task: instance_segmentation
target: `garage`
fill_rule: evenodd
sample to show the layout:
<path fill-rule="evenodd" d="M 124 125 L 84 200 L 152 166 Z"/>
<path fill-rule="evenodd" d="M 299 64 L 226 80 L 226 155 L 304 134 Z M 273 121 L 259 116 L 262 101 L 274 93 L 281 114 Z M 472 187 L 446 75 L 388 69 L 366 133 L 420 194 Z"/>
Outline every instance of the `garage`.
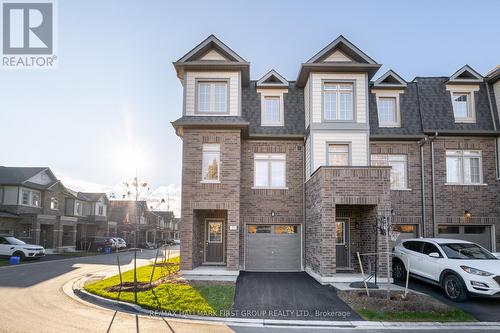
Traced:
<path fill-rule="evenodd" d="M 489 225 L 454 225 L 438 224 L 438 238 L 447 238 L 460 240 L 464 240 L 476 243 L 482 246 L 491 251 L 492 251 L 492 227 Z"/>
<path fill-rule="evenodd" d="M 281 225 L 247 225 L 246 230 L 246 248 L 245 267 L 247 271 L 301 271 L 301 240 L 300 225 L 279 224 Z"/>
<path fill-rule="evenodd" d="M 397 235 L 397 237 L 395 241 L 395 245 L 401 242 L 402 240 L 412 238 L 417 238 L 418 236 L 418 225 L 416 224 L 393 224 L 392 227 L 393 232 Z"/>

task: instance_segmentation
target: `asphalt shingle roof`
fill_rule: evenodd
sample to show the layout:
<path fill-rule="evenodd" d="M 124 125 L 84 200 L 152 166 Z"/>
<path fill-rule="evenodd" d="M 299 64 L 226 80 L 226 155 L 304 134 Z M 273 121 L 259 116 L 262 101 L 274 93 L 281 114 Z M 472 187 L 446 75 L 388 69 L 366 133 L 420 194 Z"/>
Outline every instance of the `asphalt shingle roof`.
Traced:
<path fill-rule="evenodd" d="M 20 184 L 26 181 L 37 174 L 49 168 L 46 167 L 8 167 L 0 166 L 0 184 Z"/>

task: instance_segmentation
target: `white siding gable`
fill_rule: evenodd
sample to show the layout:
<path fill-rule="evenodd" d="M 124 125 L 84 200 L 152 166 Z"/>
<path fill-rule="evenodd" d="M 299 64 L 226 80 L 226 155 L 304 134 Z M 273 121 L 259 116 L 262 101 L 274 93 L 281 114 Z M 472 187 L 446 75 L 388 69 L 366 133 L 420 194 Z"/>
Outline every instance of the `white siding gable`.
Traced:
<path fill-rule="evenodd" d="M 208 60 L 215 61 L 213 60 L 220 61 L 226 61 L 227 59 L 218 52 L 217 51 L 212 49 L 212 50 L 209 51 L 200 58 L 200 60 Z"/>
<path fill-rule="evenodd" d="M 50 183 L 52 179 L 51 178 L 45 171 L 43 171 L 28 179 L 28 182 L 36 183 L 37 184 L 46 185 Z"/>
<path fill-rule="evenodd" d="M 337 50 L 333 52 L 323 61 L 326 62 L 352 62 L 352 59 L 351 59 L 344 54 L 344 53 L 339 50 Z"/>
<path fill-rule="evenodd" d="M 228 108 L 230 116 L 238 116 L 241 114 L 240 109 L 241 96 L 240 89 L 241 84 L 240 81 L 240 72 L 235 71 L 225 72 L 209 72 L 205 71 L 199 72 L 193 72 L 189 71 L 186 72 L 184 90 L 185 88 L 185 99 L 184 103 L 185 115 L 190 116 L 197 115 L 195 114 L 196 100 L 195 102 L 196 94 L 196 80 L 201 79 L 228 80 L 229 82 L 228 92 L 229 96 L 229 103 Z M 207 114 L 203 114 L 203 116 L 212 116 Z M 227 116 L 229 114 L 220 114 L 223 116 Z M 214 116 L 220 116 L 215 114 Z"/>
<path fill-rule="evenodd" d="M 310 99 L 312 99 L 312 122 L 318 123 L 322 122 L 322 85 L 324 80 L 352 81 L 354 82 L 354 104 L 355 122 L 360 123 L 367 123 L 367 75 L 364 73 L 312 73 L 310 79 L 312 86 Z"/>

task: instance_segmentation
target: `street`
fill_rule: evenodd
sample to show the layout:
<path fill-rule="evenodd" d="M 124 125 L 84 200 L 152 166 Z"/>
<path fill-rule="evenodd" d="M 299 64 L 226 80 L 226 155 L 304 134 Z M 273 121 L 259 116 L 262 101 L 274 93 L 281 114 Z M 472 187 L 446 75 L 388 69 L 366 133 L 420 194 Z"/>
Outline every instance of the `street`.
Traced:
<path fill-rule="evenodd" d="M 317 328 L 307 327 L 259 326 L 229 326 L 218 323 L 152 317 L 99 307 L 73 298 L 63 293 L 63 286 L 74 279 L 87 275 L 107 276 L 117 274 L 116 254 L 74 258 L 34 263 L 27 265 L 0 267 L 0 332 L 83 332 L 87 333 L 98 332 L 228 332 L 246 333 L 267 332 L 275 333 L 288 332 L 338 332 L 378 332 L 383 330 L 350 327 L 334 328 L 321 327 Z M 132 269 L 133 252 L 119 253 L 122 270 Z M 146 265 L 155 255 L 155 250 L 146 250 L 138 253 L 138 265 Z M 416 332 L 420 330 L 398 329 L 391 328 L 391 332 Z M 425 332 L 452 332 L 452 330 L 432 330 L 426 329 Z M 462 331 L 478 332 L 478 329 Z M 177 249 L 172 255 L 178 255 Z M 488 332 L 495 331 L 490 328 Z"/>

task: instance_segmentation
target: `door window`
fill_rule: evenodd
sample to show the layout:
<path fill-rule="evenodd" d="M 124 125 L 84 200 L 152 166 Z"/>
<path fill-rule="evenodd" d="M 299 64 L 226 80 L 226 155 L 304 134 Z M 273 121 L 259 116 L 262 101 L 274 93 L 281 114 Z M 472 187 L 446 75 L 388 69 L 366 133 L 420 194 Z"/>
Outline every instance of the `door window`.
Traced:
<path fill-rule="evenodd" d="M 345 244 L 345 222 L 336 222 L 336 243 L 337 245 L 341 245 Z"/>
<path fill-rule="evenodd" d="M 208 242 L 213 243 L 221 243 L 222 241 L 222 223 L 220 222 L 209 222 L 208 227 Z"/>

